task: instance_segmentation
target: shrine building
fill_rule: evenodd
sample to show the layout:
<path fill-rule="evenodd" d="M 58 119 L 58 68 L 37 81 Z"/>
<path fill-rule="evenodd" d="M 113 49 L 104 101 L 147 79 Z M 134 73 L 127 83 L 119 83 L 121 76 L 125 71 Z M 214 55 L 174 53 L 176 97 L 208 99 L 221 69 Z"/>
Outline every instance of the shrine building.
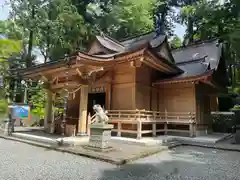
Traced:
<path fill-rule="evenodd" d="M 121 41 L 120 42 L 105 35 L 97 36 L 87 52 L 79 52 L 62 60 L 45 63 L 20 71 L 25 79 L 40 80 L 44 81 L 47 92 L 47 98 L 46 111 L 44 125 L 46 131 L 53 133 L 60 133 L 68 136 L 85 135 L 89 132 L 89 126 L 94 115 L 92 108 L 94 104 L 100 104 L 108 113 L 110 123 L 114 124 L 114 128 L 112 131 L 112 136 L 123 136 L 139 138 L 146 136 L 155 136 L 165 134 L 172 134 L 185 135 L 193 137 L 208 133 L 211 133 L 211 121 L 210 112 L 218 110 L 218 97 L 220 93 L 225 93 L 228 82 L 225 59 L 223 57 L 223 45 L 217 40 L 210 40 L 197 43 L 171 50 L 166 36 L 162 35 L 156 37 L 154 32 Z M 55 101 L 54 100 L 56 96 L 65 96 L 68 91 L 68 95 L 67 110 L 65 116 L 61 118 L 57 118 L 54 112 Z"/>

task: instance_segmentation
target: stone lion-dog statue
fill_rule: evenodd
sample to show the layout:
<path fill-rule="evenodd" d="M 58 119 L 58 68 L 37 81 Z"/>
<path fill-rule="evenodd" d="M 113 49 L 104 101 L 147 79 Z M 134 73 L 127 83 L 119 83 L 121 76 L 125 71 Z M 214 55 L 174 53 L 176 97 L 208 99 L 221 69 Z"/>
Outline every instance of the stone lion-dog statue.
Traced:
<path fill-rule="evenodd" d="M 107 123 L 109 119 L 107 115 L 106 114 L 107 112 L 103 110 L 104 109 L 100 106 L 102 105 L 97 104 L 93 106 L 93 110 L 94 110 L 96 114 L 95 113 L 95 118 L 94 123 L 98 123 L 107 124 Z"/>

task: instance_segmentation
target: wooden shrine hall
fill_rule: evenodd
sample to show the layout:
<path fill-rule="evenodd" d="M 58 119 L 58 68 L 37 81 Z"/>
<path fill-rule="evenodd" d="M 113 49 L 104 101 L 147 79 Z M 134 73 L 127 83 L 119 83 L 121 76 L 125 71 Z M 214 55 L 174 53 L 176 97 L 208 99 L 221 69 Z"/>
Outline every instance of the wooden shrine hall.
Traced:
<path fill-rule="evenodd" d="M 47 131 L 53 133 L 61 133 L 70 136 L 87 134 L 89 125 L 93 116 L 92 107 L 95 104 L 100 104 L 108 113 L 110 123 L 114 124 L 113 135 L 141 138 L 143 136 L 153 136 L 172 133 L 183 135 L 187 135 L 192 137 L 211 132 L 211 123 L 210 112 L 218 110 L 218 98 L 219 93 L 225 92 L 228 81 L 225 60 L 223 57 L 223 45 L 216 40 L 210 40 L 171 50 L 168 43 L 166 36 L 161 35 L 156 37 L 154 32 L 121 41 L 116 40 L 104 35 L 96 37 L 91 46 L 87 52 L 79 52 L 62 60 L 42 64 L 20 71 L 25 79 L 42 80 L 47 91 L 47 100 L 44 126 Z M 57 95 L 66 96 L 66 92 L 68 95 L 66 117 L 62 118 L 57 118 L 54 112 L 55 98 Z"/>

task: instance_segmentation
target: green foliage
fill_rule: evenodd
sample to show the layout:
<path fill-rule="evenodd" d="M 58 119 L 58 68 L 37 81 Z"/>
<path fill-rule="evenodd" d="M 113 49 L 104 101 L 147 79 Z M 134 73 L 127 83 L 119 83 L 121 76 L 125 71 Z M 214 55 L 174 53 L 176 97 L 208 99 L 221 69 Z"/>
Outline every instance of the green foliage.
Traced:
<path fill-rule="evenodd" d="M 4 88 L 2 89 L 0 89 L 0 94 L 1 98 L 9 97 L 11 92 L 10 87 L 11 80 L 10 79 L 10 73 L 9 69 L 16 63 L 16 59 L 12 58 L 15 54 L 18 54 L 21 50 L 21 41 L 17 40 L 5 39 L 0 39 L 0 75 L 3 76 L 4 82 Z"/>
<path fill-rule="evenodd" d="M 43 119 L 45 114 L 45 110 L 47 94 L 45 89 L 40 85 L 38 85 L 35 89 L 35 91 L 31 97 L 29 101 L 33 108 L 31 112 L 32 112 L 32 114 L 37 116 L 41 119 Z M 63 97 L 61 97 L 57 96 L 55 102 L 54 101 L 55 107 L 55 112 L 60 113 L 61 113 L 65 110 L 62 108 L 63 102 Z"/>
<path fill-rule="evenodd" d="M 238 105 L 233 105 L 235 106 L 231 109 L 234 110 L 240 110 L 240 105 L 236 104 Z"/>
<path fill-rule="evenodd" d="M 33 107 L 32 112 L 33 114 L 38 116 L 40 119 L 44 118 L 45 109 L 46 99 L 46 92 L 43 88 L 39 87 L 38 91 L 36 91 L 34 95 L 32 95 L 30 99 L 30 103 L 31 103 Z"/>
<path fill-rule="evenodd" d="M 140 3 L 138 4 L 128 0 L 122 0 L 118 2 L 118 3 L 109 14 L 107 18 L 110 19 L 112 23 L 107 25 L 109 26 L 108 31 L 111 36 L 117 38 L 117 39 L 122 38 L 124 38 L 144 33 L 145 32 L 151 31 L 153 28 L 153 21 L 152 17 L 150 13 L 151 4 L 145 4 L 145 7 L 144 5 Z M 109 22 L 108 20 L 104 23 Z"/>
<path fill-rule="evenodd" d="M 0 116 L 5 115 L 7 112 L 8 108 L 8 104 L 7 100 L 3 99 L 0 99 Z"/>
<path fill-rule="evenodd" d="M 170 42 L 170 46 L 173 48 L 177 48 L 181 47 L 182 43 L 182 41 L 178 36 L 174 36 L 172 40 Z"/>

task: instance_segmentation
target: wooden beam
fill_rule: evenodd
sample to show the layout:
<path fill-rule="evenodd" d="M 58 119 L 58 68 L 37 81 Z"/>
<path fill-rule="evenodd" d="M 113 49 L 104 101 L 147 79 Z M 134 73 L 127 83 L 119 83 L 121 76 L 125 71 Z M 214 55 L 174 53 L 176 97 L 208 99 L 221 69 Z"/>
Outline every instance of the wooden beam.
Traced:
<path fill-rule="evenodd" d="M 50 82 L 50 84 L 53 84 L 57 79 L 57 77 L 53 78 Z"/>
<path fill-rule="evenodd" d="M 40 80 L 43 80 L 45 82 L 49 82 L 49 80 L 46 76 L 45 77 L 42 73 L 41 76 Z"/>
<path fill-rule="evenodd" d="M 50 89 L 53 90 L 65 88 L 69 87 L 73 88 L 71 87 L 76 87 L 80 85 L 80 83 L 75 81 L 70 82 L 72 81 L 68 82 L 69 83 L 65 82 L 52 85 L 50 85 Z"/>
<path fill-rule="evenodd" d="M 80 99 L 79 114 L 78 131 L 79 135 L 86 135 L 87 131 L 86 127 L 87 123 L 87 112 L 88 96 L 88 86 L 84 85 L 86 86 L 82 86 L 80 92 Z"/>
<path fill-rule="evenodd" d="M 79 76 L 82 77 L 82 74 L 80 70 L 78 69 L 80 68 L 76 68 L 76 71 Z"/>

